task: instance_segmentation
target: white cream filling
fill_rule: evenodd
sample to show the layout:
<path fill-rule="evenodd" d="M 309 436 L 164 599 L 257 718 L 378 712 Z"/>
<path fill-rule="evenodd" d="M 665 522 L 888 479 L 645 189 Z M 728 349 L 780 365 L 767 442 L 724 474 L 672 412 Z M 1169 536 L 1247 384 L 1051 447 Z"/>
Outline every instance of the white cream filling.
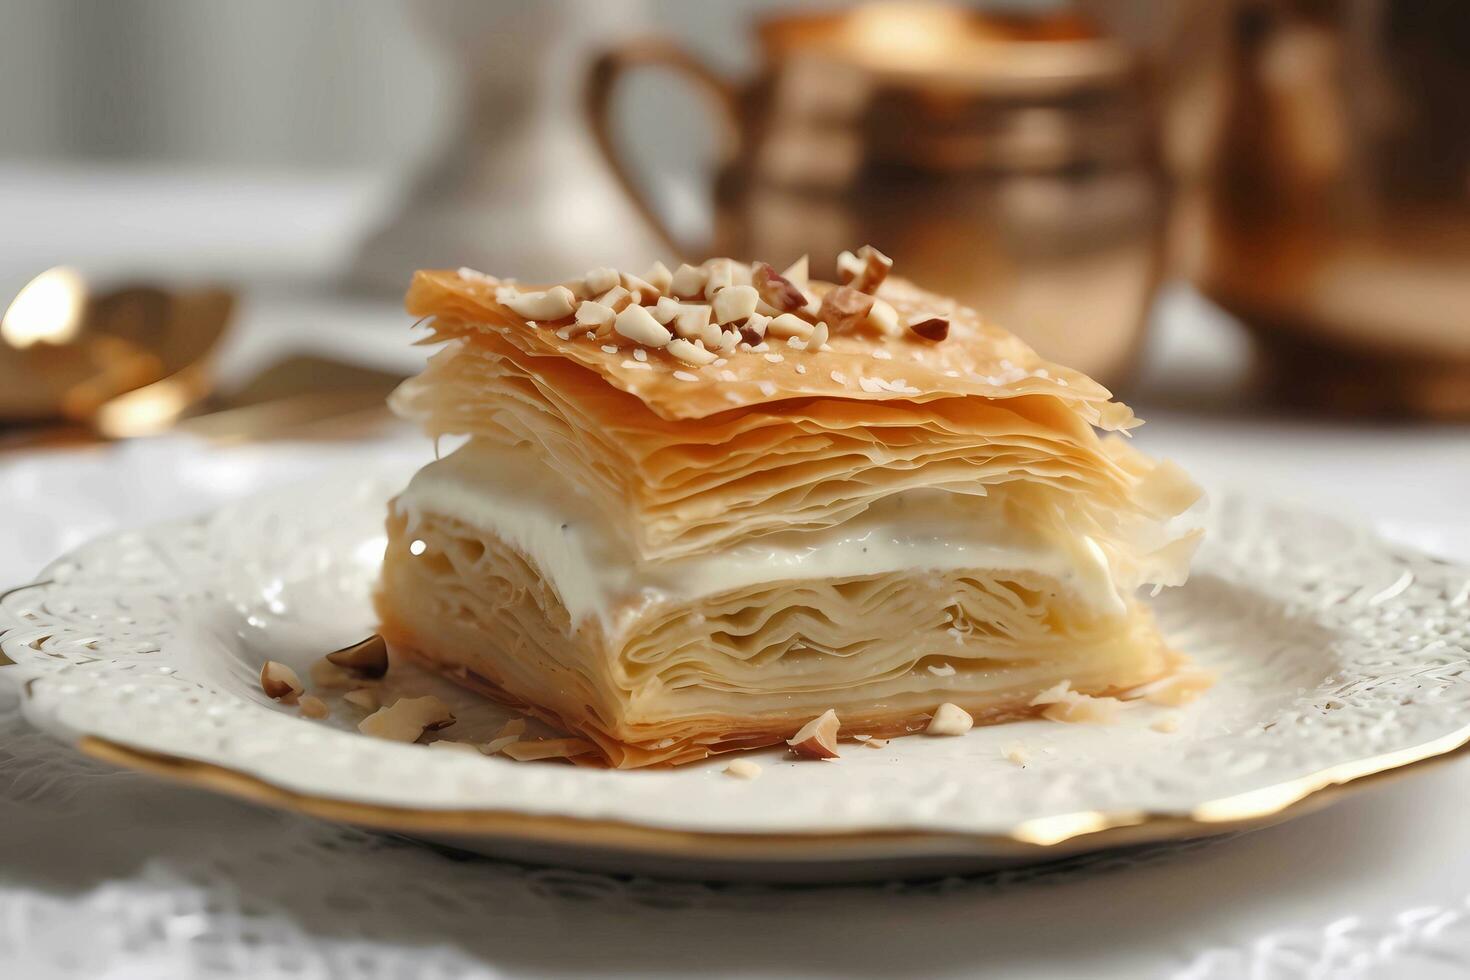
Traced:
<path fill-rule="evenodd" d="M 557 592 L 575 623 L 596 616 L 610 631 L 645 602 L 693 600 L 757 584 L 806 579 L 842 578 L 918 570 L 999 569 L 1032 571 L 1054 579 L 1088 607 L 1117 615 L 1125 606 L 1103 550 L 1087 537 L 1070 549 L 1006 524 L 988 499 L 928 490 L 908 491 L 880 501 L 859 516 L 831 528 L 768 535 L 727 550 L 660 561 L 640 561 L 629 538 L 531 448 L 474 441 L 419 470 L 395 504 L 412 529 L 420 514 L 431 513 L 456 519 L 503 539 L 529 558 Z"/>

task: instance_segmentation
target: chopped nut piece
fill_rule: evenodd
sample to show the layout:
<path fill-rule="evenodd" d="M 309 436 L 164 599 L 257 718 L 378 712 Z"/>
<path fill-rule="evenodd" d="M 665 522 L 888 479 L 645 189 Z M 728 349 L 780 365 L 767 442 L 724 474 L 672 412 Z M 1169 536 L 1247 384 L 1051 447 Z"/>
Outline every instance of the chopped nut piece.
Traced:
<path fill-rule="evenodd" d="M 596 298 L 596 302 L 609 308 L 616 312 L 620 312 L 631 304 L 635 305 L 634 298 L 631 293 L 620 285 L 616 285 Z"/>
<path fill-rule="evenodd" d="M 642 279 L 657 289 L 661 294 L 669 292 L 672 282 L 672 275 L 670 271 L 661 261 L 655 261 L 648 271 L 643 274 Z"/>
<path fill-rule="evenodd" d="M 666 296 L 661 296 L 653 308 L 653 317 L 661 324 L 666 326 L 680 314 L 682 306 L 676 299 Z"/>
<path fill-rule="evenodd" d="M 330 710 L 327 704 L 321 699 L 313 695 L 304 695 L 299 700 L 299 710 L 303 717 L 315 719 L 323 719 L 329 717 Z"/>
<path fill-rule="evenodd" d="M 883 300 L 875 298 L 867 316 L 867 323 L 886 336 L 898 336 L 902 334 L 903 328 L 897 312 L 892 305 Z"/>
<path fill-rule="evenodd" d="M 645 346 L 659 348 L 666 346 L 670 340 L 670 332 L 654 318 L 647 308 L 635 305 L 628 305 L 618 314 L 614 323 L 614 328 L 617 333 Z"/>
<path fill-rule="evenodd" d="M 773 337 L 798 337 L 806 339 L 811 337 L 814 327 L 793 313 L 784 313 L 771 320 L 766 332 Z"/>
<path fill-rule="evenodd" d="M 819 320 L 828 324 L 830 329 L 840 332 L 848 331 L 864 321 L 874 301 L 872 297 L 846 286 L 839 286 L 829 291 L 822 299 L 817 316 Z"/>
<path fill-rule="evenodd" d="M 708 270 L 702 267 L 691 266 L 686 263 L 680 265 L 671 278 L 670 291 L 674 296 L 685 299 L 692 299 L 702 296 L 709 275 Z"/>
<path fill-rule="evenodd" d="M 840 281 L 844 284 L 864 293 L 873 293 L 879 288 L 886 278 L 893 264 L 891 259 L 870 245 L 865 245 L 854 255 L 848 251 L 838 255 L 837 266 Z"/>
<path fill-rule="evenodd" d="M 414 698 L 400 698 L 390 706 L 381 708 L 361 721 L 358 726 L 359 731 L 366 735 L 402 742 L 414 742 L 427 731 L 436 731 L 454 724 L 456 719 L 446 704 L 433 695 Z"/>
<path fill-rule="evenodd" d="M 926 734 L 950 736 L 964 734 L 973 728 L 973 717 L 963 709 L 953 703 L 945 702 L 937 708 L 926 729 Z"/>
<path fill-rule="evenodd" d="M 668 342 L 667 347 L 668 352 L 680 360 L 690 364 L 701 366 L 713 362 L 716 358 L 715 354 L 693 342 L 681 338 Z"/>
<path fill-rule="evenodd" d="M 579 738 L 561 738 L 536 741 L 519 741 L 510 744 L 501 749 L 504 754 L 518 761 L 530 761 L 551 758 L 570 758 L 595 751 L 595 746 L 589 741 Z"/>
<path fill-rule="evenodd" d="M 576 278 L 567 280 L 560 284 L 571 292 L 576 300 L 584 300 L 589 298 L 591 294 L 586 284 L 585 278 Z"/>
<path fill-rule="evenodd" d="M 882 748 L 888 745 L 890 740 L 886 738 L 872 738 L 863 743 L 866 747 L 873 748 Z"/>
<path fill-rule="evenodd" d="M 646 305 L 654 303 L 661 295 L 661 290 L 651 283 L 638 276 L 624 272 L 620 278 L 621 285 L 629 291 L 635 303 Z"/>
<path fill-rule="evenodd" d="M 755 779 L 761 774 L 762 770 L 758 764 L 746 759 L 735 759 L 730 762 L 723 771 L 728 775 L 747 780 Z"/>
<path fill-rule="evenodd" d="M 714 317 L 717 322 L 723 324 L 740 322 L 749 318 L 755 311 L 759 297 L 753 286 L 733 285 L 722 289 L 715 293 L 712 302 Z"/>
<path fill-rule="evenodd" d="M 552 321 L 561 319 L 571 315 L 576 305 L 576 298 L 572 291 L 563 286 L 555 286 L 543 292 L 522 293 L 506 297 L 502 302 L 497 294 L 497 300 L 517 314 L 529 320 L 542 321 Z"/>
<path fill-rule="evenodd" d="M 312 684 L 319 688 L 333 689 L 348 688 L 360 683 L 360 678 L 344 668 L 330 662 L 325 657 L 313 662 L 309 669 L 309 674 Z"/>
<path fill-rule="evenodd" d="M 742 333 L 734 329 L 723 331 L 720 335 L 718 340 L 714 346 L 714 349 L 723 352 L 733 351 L 742 339 Z"/>
<path fill-rule="evenodd" d="M 1180 716 L 1176 713 L 1170 713 L 1153 722 L 1150 726 L 1152 730 L 1162 733 L 1173 733 L 1178 731 L 1180 723 Z"/>
<path fill-rule="evenodd" d="M 950 325 L 949 318 L 935 314 L 919 314 L 908 326 L 909 330 L 923 339 L 935 342 L 943 341 L 947 338 Z"/>
<path fill-rule="evenodd" d="M 779 312 L 790 313 L 802 308 L 807 304 L 808 298 L 799 287 L 778 273 L 768 263 L 758 262 L 752 266 L 752 277 L 753 285 L 762 301 Z"/>
<path fill-rule="evenodd" d="M 712 323 L 703 328 L 697 340 L 702 343 L 706 350 L 713 350 L 718 348 L 722 342 L 722 326 Z"/>
<path fill-rule="evenodd" d="M 809 263 L 807 254 L 802 256 L 781 273 L 782 277 L 803 291 L 807 289 L 809 284 Z"/>
<path fill-rule="evenodd" d="M 365 688 L 350 691 L 343 695 L 343 701 L 368 711 L 374 711 L 381 705 L 376 692 Z"/>
<path fill-rule="evenodd" d="M 389 666 L 388 652 L 385 641 L 380 635 L 375 634 L 364 640 L 326 655 L 325 659 L 329 662 L 345 669 L 360 677 L 375 679 L 383 677 L 387 673 Z"/>
<path fill-rule="evenodd" d="M 296 672 L 287 665 L 274 661 L 267 661 L 260 670 L 259 681 L 263 692 L 272 699 L 289 704 L 294 703 L 305 690 Z"/>
<path fill-rule="evenodd" d="M 706 279 L 703 292 L 706 299 L 712 299 L 721 290 L 734 284 L 733 263 L 730 258 L 717 258 L 709 260 L 705 263 Z"/>
<path fill-rule="evenodd" d="M 600 267 L 588 271 L 583 278 L 590 295 L 597 295 L 605 293 L 619 285 L 620 275 L 616 269 L 605 267 Z"/>
<path fill-rule="evenodd" d="M 687 339 L 694 339 L 702 337 L 706 328 L 710 324 L 713 311 L 710 306 L 701 304 L 690 305 L 686 304 L 680 306 L 680 311 L 673 324 L 673 329 L 678 336 Z"/>
<path fill-rule="evenodd" d="M 480 749 L 472 743 L 452 740 L 440 739 L 428 744 L 428 748 L 438 750 L 445 750 L 469 754 L 480 755 Z"/>
<path fill-rule="evenodd" d="M 819 350 L 826 346 L 829 338 L 829 328 L 825 322 L 818 322 L 813 329 L 808 345 L 810 349 Z"/>
<path fill-rule="evenodd" d="M 1024 747 L 1018 744 L 1013 744 L 1003 748 L 1003 755 L 1009 761 L 1019 766 L 1025 767 L 1030 762 L 1030 754 Z"/>
<path fill-rule="evenodd" d="M 588 300 L 579 304 L 575 314 L 575 323 L 582 327 L 590 327 L 596 330 L 608 329 L 617 314 L 611 307 L 595 301 Z"/>
<path fill-rule="evenodd" d="M 828 710 L 802 727 L 787 743 L 796 754 L 815 759 L 833 759 L 839 756 L 836 746 L 837 738 L 840 728 L 840 722 L 834 708 Z"/>

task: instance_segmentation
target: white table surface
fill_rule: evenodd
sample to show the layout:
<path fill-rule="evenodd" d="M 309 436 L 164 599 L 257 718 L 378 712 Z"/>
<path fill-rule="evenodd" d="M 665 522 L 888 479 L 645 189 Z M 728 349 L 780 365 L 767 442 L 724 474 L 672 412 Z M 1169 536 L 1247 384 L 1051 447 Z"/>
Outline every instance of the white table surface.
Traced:
<path fill-rule="evenodd" d="M 1464 976 L 1470 973 L 1470 762 L 1454 761 L 1365 791 L 1320 814 L 1205 846 L 1034 876 L 985 877 L 919 886 L 784 890 L 664 885 L 450 858 L 422 846 L 355 834 L 94 765 L 26 727 L 0 672 L 0 977 L 654 977 L 1081 976 L 1150 977 Z M 1470 564 L 1470 429 L 1452 426 L 1366 426 L 1273 418 L 1245 405 L 1236 382 L 1244 354 L 1239 337 L 1185 290 L 1169 291 L 1133 402 L 1149 423 L 1137 436 L 1140 448 L 1172 457 L 1210 483 L 1241 486 L 1371 521 L 1393 538 Z M 0 206 L 13 233 L 0 237 L 0 282 L 12 282 L 58 259 L 213 276 L 237 268 L 273 278 L 331 271 L 382 197 L 381 181 L 358 176 L 313 179 L 40 171 L 0 166 Z M 383 451 L 381 445 L 298 445 L 221 449 L 199 445 L 157 479 L 137 478 L 163 444 L 1 456 L 0 583 L 22 583 L 58 553 L 106 530 L 194 513 L 224 500 Z M 402 318 L 391 305 L 274 287 L 250 291 L 225 366 L 240 376 L 283 349 L 352 349 L 374 364 L 412 364 Z M 196 218 L 204 202 L 214 215 L 206 228 Z M 373 915 L 353 903 L 372 893 Z"/>

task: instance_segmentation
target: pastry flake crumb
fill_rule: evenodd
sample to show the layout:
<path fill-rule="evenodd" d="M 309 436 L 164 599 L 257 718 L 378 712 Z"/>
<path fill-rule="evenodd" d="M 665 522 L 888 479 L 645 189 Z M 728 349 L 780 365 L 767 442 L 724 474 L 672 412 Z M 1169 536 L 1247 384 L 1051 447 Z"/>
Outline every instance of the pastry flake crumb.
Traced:
<path fill-rule="evenodd" d="M 734 759 L 724 769 L 725 774 L 745 780 L 751 780 L 757 778 L 763 770 L 758 764 L 746 759 Z"/>
<path fill-rule="evenodd" d="M 1195 666 L 1184 666 L 1167 676 L 1132 689 L 1124 695 L 1131 700 L 1140 698 L 1152 704 L 1168 707 L 1179 707 L 1196 700 L 1215 683 L 1216 675 L 1212 672 Z"/>
<path fill-rule="evenodd" d="M 454 724 L 456 719 L 446 704 L 436 697 L 430 695 L 414 698 L 400 698 L 391 705 L 379 709 L 358 724 L 359 731 L 370 736 L 401 742 L 415 742 L 426 732 L 440 730 Z"/>
<path fill-rule="evenodd" d="M 942 677 L 949 677 L 954 676 L 957 672 L 955 667 L 951 664 L 945 663 L 946 664 L 934 665 L 932 664 L 927 666 L 928 672 L 935 676 Z"/>
<path fill-rule="evenodd" d="M 595 752 L 595 745 L 583 738 L 559 738 L 530 741 L 516 741 L 499 750 L 505 755 L 518 761 L 535 761 L 547 759 L 567 759 Z"/>
<path fill-rule="evenodd" d="M 795 754 L 814 759 L 834 759 L 840 757 L 837 748 L 837 738 L 840 728 L 840 722 L 834 709 L 828 709 L 824 713 L 805 724 L 787 743 Z"/>
<path fill-rule="evenodd" d="M 1154 721 L 1149 727 L 1154 731 L 1167 734 L 1177 732 L 1180 725 L 1180 716 L 1176 713 L 1169 713 Z"/>
<path fill-rule="evenodd" d="M 295 671 L 287 665 L 272 660 L 264 662 L 259 675 L 259 682 L 262 690 L 270 699 L 293 705 L 305 689 Z"/>
<path fill-rule="evenodd" d="M 1063 681 L 1032 698 L 1030 705 L 1042 707 L 1041 715 L 1050 720 L 1067 723 L 1111 724 L 1116 721 L 1119 713 L 1125 705 L 1114 697 L 1095 697 L 1071 690 L 1070 681 Z"/>
<path fill-rule="evenodd" d="M 963 709 L 953 703 L 945 702 L 936 709 L 925 730 L 927 734 L 941 736 L 955 736 L 965 734 L 973 728 L 973 717 Z"/>

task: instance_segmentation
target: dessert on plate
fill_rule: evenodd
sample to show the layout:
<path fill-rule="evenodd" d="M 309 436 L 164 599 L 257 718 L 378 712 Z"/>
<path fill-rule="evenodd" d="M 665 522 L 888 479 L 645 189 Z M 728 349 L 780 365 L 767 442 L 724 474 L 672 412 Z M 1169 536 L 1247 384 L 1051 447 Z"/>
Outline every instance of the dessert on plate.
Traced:
<path fill-rule="evenodd" d="M 466 269 L 418 272 L 406 300 L 442 348 L 393 398 L 393 407 L 435 437 L 465 437 L 462 445 L 421 469 L 389 508 L 387 549 L 377 603 L 385 637 L 401 652 L 577 736 L 590 761 L 625 767 L 683 763 L 721 752 L 779 743 L 840 725 L 841 737 L 891 737 L 925 729 L 938 712 L 949 727 L 957 709 L 981 725 L 1037 714 L 1047 699 L 1117 693 L 1164 677 L 1176 662 L 1136 591 L 1183 583 L 1198 536 L 1181 517 L 1200 493 L 1176 466 L 1147 459 L 1119 436 L 1138 420 L 1089 377 L 1043 360 L 1018 339 L 951 300 L 889 275 L 888 257 L 868 247 L 839 257 L 840 284 L 808 280 L 805 260 L 785 270 L 723 258 L 635 275 L 603 268 L 559 285 L 528 287 Z"/>

